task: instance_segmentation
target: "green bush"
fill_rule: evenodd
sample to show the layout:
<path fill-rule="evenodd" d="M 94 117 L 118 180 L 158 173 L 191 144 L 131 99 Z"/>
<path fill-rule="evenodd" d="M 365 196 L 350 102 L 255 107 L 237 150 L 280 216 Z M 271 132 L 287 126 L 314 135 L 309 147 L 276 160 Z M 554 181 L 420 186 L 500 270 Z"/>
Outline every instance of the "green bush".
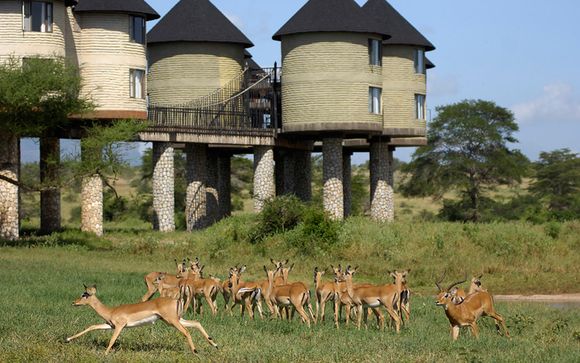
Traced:
<path fill-rule="evenodd" d="M 340 223 L 334 221 L 320 208 L 312 206 L 306 209 L 303 218 L 301 225 L 299 237 L 299 241 L 293 240 L 294 247 L 297 247 L 305 249 L 312 248 L 319 248 L 326 251 L 330 250 L 337 242 L 339 238 L 340 228 Z"/>
<path fill-rule="evenodd" d="M 295 196 L 282 196 L 267 202 L 264 208 L 258 217 L 258 221 L 251 233 L 251 242 L 256 243 L 261 241 L 265 238 L 272 235 L 289 231 L 296 227 L 301 220 L 305 208 L 303 203 Z"/>

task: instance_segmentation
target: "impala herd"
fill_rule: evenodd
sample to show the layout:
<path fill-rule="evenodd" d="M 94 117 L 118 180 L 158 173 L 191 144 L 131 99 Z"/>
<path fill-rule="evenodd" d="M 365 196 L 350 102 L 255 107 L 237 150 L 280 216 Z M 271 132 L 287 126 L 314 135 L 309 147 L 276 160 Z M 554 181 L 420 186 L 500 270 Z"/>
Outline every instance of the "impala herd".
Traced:
<path fill-rule="evenodd" d="M 257 310 L 259 317 L 264 318 L 263 302 L 268 309 L 272 318 L 291 320 L 297 312 L 303 323 L 310 327 L 312 323 L 325 321 L 325 303 L 334 303 L 334 324 L 338 329 L 344 306 L 346 326 L 355 318 L 357 329 L 361 328 L 363 318 L 366 326 L 368 314 L 374 314 L 380 329 L 384 331 L 385 321 L 384 310 L 391 325 L 398 334 L 402 324 L 410 320 L 410 290 L 406 281 L 410 270 L 388 272 L 394 283 L 382 284 L 354 283 L 353 278 L 359 267 L 330 266 L 330 270 L 315 267 L 313 277 L 314 283 L 315 313 L 312 307 L 312 293 L 304 282 L 289 282 L 288 277 L 294 266 L 288 264 L 288 260 L 282 261 L 271 260 L 272 267 L 263 266 L 266 279 L 259 281 L 245 281 L 243 277 L 247 266 L 237 266 L 229 268 L 228 277 L 224 282 L 213 276 L 204 279 L 204 267 L 197 258 L 192 260 L 175 261 L 177 271 L 175 275 L 164 272 L 151 272 L 144 277 L 147 291 L 139 303 L 122 305 L 111 309 L 101 303 L 96 295 L 97 290 L 95 285 L 87 287 L 81 297 L 73 302 L 74 306 L 90 305 L 106 323 L 91 326 L 79 333 L 66 339 L 67 343 L 93 330 L 114 330 L 105 354 L 108 354 L 123 329 L 151 324 L 160 319 L 179 330 L 186 338 L 192 353 L 198 353 L 186 328 L 196 328 L 213 347 L 219 348 L 199 322 L 183 318 L 191 306 L 194 314 L 201 314 L 203 303 L 214 316 L 218 314 L 217 296 L 222 294 L 225 312 L 232 316 L 235 306 L 240 305 L 241 316 L 247 315 L 253 319 Z M 498 333 L 509 336 L 504 320 L 494 309 L 492 296 L 482 287 L 481 276 L 472 278 L 468 292 L 456 286 L 467 282 L 467 278 L 451 284 L 445 289 L 440 286 L 445 274 L 435 283 L 439 291 L 435 304 L 443 307 L 450 323 L 452 339 L 457 340 L 461 326 L 469 326 L 473 336 L 478 337 L 477 319 L 482 316 L 494 318 Z M 329 281 L 322 278 L 328 273 L 333 275 Z M 151 299 L 156 292 L 161 296 Z"/>

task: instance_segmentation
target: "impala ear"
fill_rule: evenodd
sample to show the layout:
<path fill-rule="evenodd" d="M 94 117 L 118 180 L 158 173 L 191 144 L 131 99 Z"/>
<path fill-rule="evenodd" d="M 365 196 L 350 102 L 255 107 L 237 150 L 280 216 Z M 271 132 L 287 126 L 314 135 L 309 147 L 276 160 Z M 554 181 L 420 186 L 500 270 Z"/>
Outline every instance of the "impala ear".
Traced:
<path fill-rule="evenodd" d="M 277 262 L 275 261 L 271 258 L 270 259 L 271 263 L 275 265 L 277 265 Z"/>
<path fill-rule="evenodd" d="M 293 270 L 294 264 L 294 263 L 290 266 L 289 271 L 289 272 Z"/>
<path fill-rule="evenodd" d="M 85 290 L 88 289 L 87 285 L 83 283 L 83 286 Z"/>
<path fill-rule="evenodd" d="M 246 270 L 246 265 L 244 265 L 240 268 L 239 272 L 242 273 Z"/>
<path fill-rule="evenodd" d="M 264 264 L 263 268 L 266 273 L 268 272 L 267 268 Z"/>
<path fill-rule="evenodd" d="M 285 265 L 288 264 L 289 260 L 287 259 L 286 259 L 283 264 Z"/>
<path fill-rule="evenodd" d="M 314 269 L 314 272 L 317 273 L 318 272 L 318 268 L 317 265 Z"/>

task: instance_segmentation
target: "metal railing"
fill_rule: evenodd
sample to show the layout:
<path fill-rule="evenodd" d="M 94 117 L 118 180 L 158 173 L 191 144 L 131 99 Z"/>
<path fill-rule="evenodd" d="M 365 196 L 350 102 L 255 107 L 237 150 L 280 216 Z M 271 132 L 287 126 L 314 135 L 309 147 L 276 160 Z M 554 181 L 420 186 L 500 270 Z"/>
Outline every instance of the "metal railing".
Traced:
<path fill-rule="evenodd" d="M 173 131 L 193 133 L 215 133 L 253 136 L 257 135 L 264 136 L 269 135 L 276 136 L 277 130 L 281 125 L 280 81 L 281 81 L 280 69 L 275 66 L 274 68 L 256 69 L 246 69 L 223 87 L 206 96 L 182 104 L 168 105 L 153 104 L 149 106 L 149 118 L 151 131 Z"/>

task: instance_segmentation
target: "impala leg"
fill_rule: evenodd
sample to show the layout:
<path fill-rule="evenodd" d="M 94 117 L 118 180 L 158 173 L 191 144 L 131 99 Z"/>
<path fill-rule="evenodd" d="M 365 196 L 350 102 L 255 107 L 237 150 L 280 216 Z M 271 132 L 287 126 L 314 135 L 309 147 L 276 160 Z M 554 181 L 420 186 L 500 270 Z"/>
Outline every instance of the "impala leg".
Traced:
<path fill-rule="evenodd" d="M 384 331 L 384 317 L 379 308 L 373 308 L 372 310 L 375 315 L 377 319 L 377 325 L 378 325 L 380 330 L 383 331 Z"/>
<path fill-rule="evenodd" d="M 112 337 L 106 350 L 105 355 L 108 355 L 112 347 L 119 336 L 122 330 L 124 329 L 125 325 L 126 324 L 116 324 L 115 327 L 115 329 Z"/>
<path fill-rule="evenodd" d="M 99 324 L 97 325 L 93 325 L 89 327 L 83 331 L 77 334 L 70 337 L 66 338 L 66 342 L 69 342 L 91 331 L 98 330 L 109 330 L 113 329 L 110 325 L 106 324 Z"/>
<path fill-rule="evenodd" d="M 334 305 L 334 318 L 335 326 L 338 330 L 339 328 L 339 302 L 337 298 L 335 298 Z"/>
<path fill-rule="evenodd" d="M 299 305 L 300 304 L 295 304 L 294 307 L 295 309 L 301 317 L 301 318 L 304 324 L 305 322 L 310 329 L 310 320 L 304 310 L 303 306 Z"/>
<path fill-rule="evenodd" d="M 255 306 L 257 307 L 260 318 L 262 320 L 264 319 L 262 306 L 261 301 L 262 300 L 259 300 L 253 304 L 257 305 Z"/>
<path fill-rule="evenodd" d="M 310 302 L 308 302 L 307 305 L 311 320 L 316 324 L 317 323 L 316 318 L 313 311 L 312 306 Z"/>
<path fill-rule="evenodd" d="M 474 320 L 474 322 L 470 324 L 470 327 L 472 335 L 476 338 L 479 338 L 479 331 L 477 325 L 477 324 Z"/>
<path fill-rule="evenodd" d="M 208 293 L 205 293 L 204 296 L 209 306 L 213 316 L 217 315 L 217 310 L 216 310 L 211 297 Z"/>
<path fill-rule="evenodd" d="M 182 322 L 186 322 L 186 320 L 182 319 L 165 319 L 166 322 L 173 326 L 186 337 L 189 346 L 191 350 L 195 355 L 199 352 L 195 349 L 195 346 L 192 340 L 190 333 L 185 328 L 182 324 Z"/>
<path fill-rule="evenodd" d="M 495 320 L 496 329 L 501 336 L 500 323 L 503 330 L 504 332 L 506 337 L 511 338 L 507 329 L 504 318 L 500 315 L 494 312 L 486 314 L 491 317 Z"/>
<path fill-rule="evenodd" d="M 320 305 L 322 304 L 321 298 L 319 294 L 317 292 L 316 294 L 316 300 L 315 304 L 316 312 L 316 316 L 317 320 L 321 321 Z"/>
<path fill-rule="evenodd" d="M 383 306 L 386 308 L 387 312 L 390 316 L 393 321 L 394 321 L 395 325 L 396 332 L 399 333 L 400 331 L 400 319 L 398 314 L 394 311 L 392 307 L 387 304 L 383 302 Z"/>
<path fill-rule="evenodd" d="M 192 328 L 194 328 L 198 330 L 207 341 L 209 344 L 216 348 L 218 348 L 218 346 L 214 341 L 207 333 L 203 327 L 198 321 L 194 321 L 181 319 L 179 322 L 183 327 Z"/>
<path fill-rule="evenodd" d="M 460 328 L 458 325 L 454 325 L 453 327 L 452 325 L 452 330 L 451 332 L 453 340 L 455 341 L 457 340 L 459 336 Z"/>

